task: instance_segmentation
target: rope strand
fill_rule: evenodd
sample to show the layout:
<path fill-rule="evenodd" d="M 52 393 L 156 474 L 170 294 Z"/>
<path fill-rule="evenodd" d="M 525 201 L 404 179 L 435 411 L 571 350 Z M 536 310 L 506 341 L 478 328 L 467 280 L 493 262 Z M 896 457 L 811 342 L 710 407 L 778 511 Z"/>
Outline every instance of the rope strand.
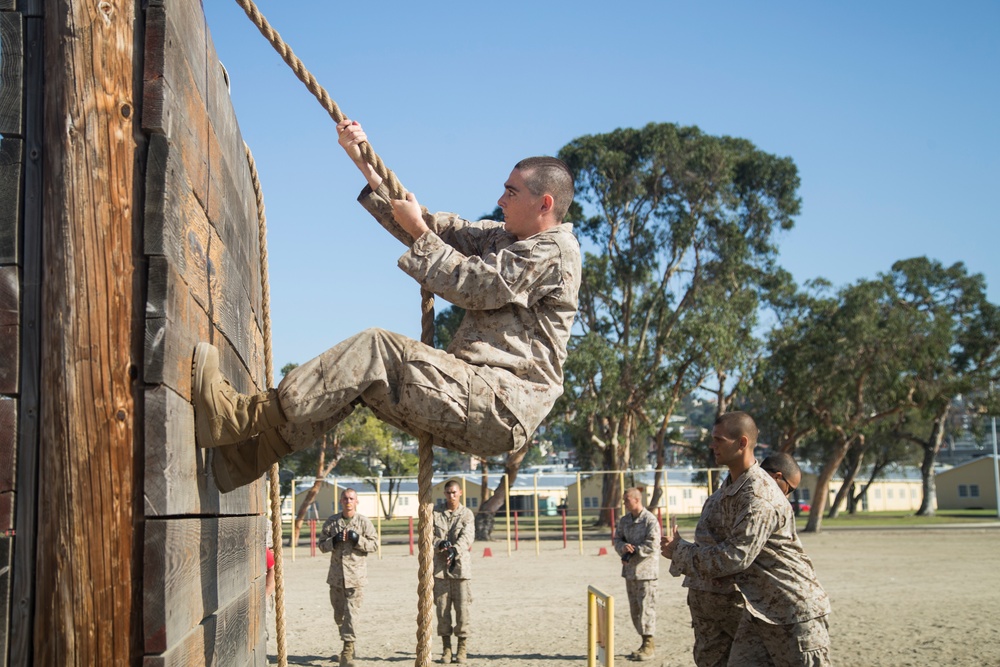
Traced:
<path fill-rule="evenodd" d="M 282 531 L 280 501 L 279 464 L 275 463 L 269 472 L 269 495 L 270 501 L 272 541 L 274 556 L 276 627 L 276 639 L 279 667 L 287 667 L 286 630 L 285 626 L 282 545 Z M 273 357 L 271 343 L 271 326 L 270 319 L 268 262 L 266 240 L 266 218 L 262 190 L 255 161 L 248 145 L 244 145 L 257 206 L 259 248 L 262 296 L 262 335 L 264 343 L 265 381 L 269 388 L 273 383 Z"/>
<path fill-rule="evenodd" d="M 425 434 L 419 441 L 419 469 L 418 478 L 419 522 L 418 625 L 415 667 L 428 667 L 431 663 L 431 628 L 433 613 L 433 508 L 431 494 L 433 470 L 433 449 L 431 437 Z M 326 91 L 270 25 L 251 0 L 236 0 L 251 20 L 337 124 L 347 118 Z M 394 173 L 389 169 L 366 141 L 359 146 L 363 157 L 383 180 L 392 198 L 404 200 L 406 192 Z M 421 312 L 422 342 L 432 347 L 434 340 L 434 321 L 433 294 L 422 289 Z M 279 561 L 276 553 L 276 578 L 279 573 L 277 569 Z M 271 473 L 276 477 L 277 463 Z M 283 642 L 284 633 L 280 630 L 279 635 Z"/>

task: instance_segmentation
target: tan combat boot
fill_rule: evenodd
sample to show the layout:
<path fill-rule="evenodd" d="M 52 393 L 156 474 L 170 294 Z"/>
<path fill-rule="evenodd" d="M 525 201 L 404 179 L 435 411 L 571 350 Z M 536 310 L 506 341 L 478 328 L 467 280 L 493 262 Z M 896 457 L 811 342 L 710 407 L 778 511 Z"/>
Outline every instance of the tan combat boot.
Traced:
<path fill-rule="evenodd" d="M 192 399 L 195 409 L 197 445 L 204 448 L 240 443 L 259 433 L 276 427 L 286 422 L 275 390 L 255 395 L 245 395 L 238 393 L 222 375 L 219 368 L 219 352 L 213 345 L 201 342 L 197 344 L 194 354 L 192 373 Z"/>
<path fill-rule="evenodd" d="M 443 646 L 442 656 L 439 662 L 443 664 L 450 664 L 452 660 L 451 636 L 442 636 Z"/>
<path fill-rule="evenodd" d="M 465 637 L 459 637 L 458 639 L 457 650 L 454 662 L 459 664 L 463 664 L 467 662 L 467 641 Z"/>
<path fill-rule="evenodd" d="M 655 643 L 652 635 L 643 635 L 642 638 L 643 639 L 642 644 L 639 649 L 635 653 L 635 660 L 640 661 L 646 661 L 654 659 Z"/>
<path fill-rule="evenodd" d="M 345 641 L 343 647 L 340 657 L 340 667 L 354 667 L 354 641 Z"/>
<path fill-rule="evenodd" d="M 278 461 L 293 450 L 284 440 L 276 429 L 271 429 L 238 444 L 221 446 L 214 449 L 212 465 L 216 483 L 219 490 L 225 493 L 253 482 L 265 473 Z"/>

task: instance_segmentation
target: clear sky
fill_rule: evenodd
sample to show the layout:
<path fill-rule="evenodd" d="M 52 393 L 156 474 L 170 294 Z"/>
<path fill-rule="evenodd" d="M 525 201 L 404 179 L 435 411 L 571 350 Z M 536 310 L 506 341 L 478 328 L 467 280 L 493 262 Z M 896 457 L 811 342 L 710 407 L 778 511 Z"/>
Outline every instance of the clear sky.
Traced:
<path fill-rule="evenodd" d="M 1000 173 L 1000 5 L 995 0 L 840 2 L 622 2 L 562 1 L 334 3 L 328 0 L 259 0 L 257 6 L 348 116 L 362 122 L 376 151 L 426 207 L 476 218 L 492 210 L 514 162 L 529 155 L 553 154 L 576 137 L 657 122 L 696 125 L 709 134 L 744 137 L 766 152 L 792 157 L 800 170 L 802 209 L 793 229 L 779 236 L 780 262 L 800 282 L 821 276 L 840 286 L 888 270 L 897 259 L 923 255 L 986 275 L 991 302 L 1000 302 L 1000 214 L 997 207 Z M 207 21 L 219 56 L 229 72 L 237 119 L 259 167 L 268 215 L 274 366 L 305 361 L 346 337 L 372 325 L 419 337 L 419 288 L 395 264 L 404 247 L 382 230 L 354 200 L 365 182 L 336 143 L 334 123 L 232 0 L 204 0 Z"/>

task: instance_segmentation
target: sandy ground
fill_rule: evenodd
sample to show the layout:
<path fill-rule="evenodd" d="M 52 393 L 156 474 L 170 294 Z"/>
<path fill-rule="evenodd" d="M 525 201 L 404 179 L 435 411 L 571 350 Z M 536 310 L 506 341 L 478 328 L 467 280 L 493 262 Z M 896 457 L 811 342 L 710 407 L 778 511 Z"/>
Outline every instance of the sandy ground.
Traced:
<path fill-rule="evenodd" d="M 801 536 L 833 605 L 830 623 L 834 663 L 840 666 L 889 666 L 1000 665 L 1000 528 L 971 529 L 839 530 Z M 562 540 L 542 542 L 538 555 L 533 543 L 524 543 L 508 557 L 506 542 L 476 543 L 473 547 L 474 636 L 469 639 L 470 665 L 493 665 L 499 667 L 554 667 L 586 664 L 586 591 L 589 584 L 615 596 L 615 664 L 634 664 L 623 658 L 640 643 L 631 623 L 619 563 L 607 541 L 586 540 L 581 555 L 578 541 L 564 550 Z M 357 645 L 357 665 L 415 664 L 417 559 L 405 545 L 387 545 L 380 558 L 370 556 L 369 575 Z M 298 547 L 294 563 L 286 546 L 284 558 L 287 651 L 289 665 L 334 665 L 331 656 L 341 648 L 325 583 L 329 557 Z M 662 561 L 657 614 L 657 657 L 647 665 L 691 666 L 692 635 L 681 580 L 670 577 Z M 269 664 L 278 664 L 273 615 L 269 620 Z M 440 641 L 434 636 L 434 660 L 440 655 Z M 598 555 L 603 546 L 609 555 Z"/>

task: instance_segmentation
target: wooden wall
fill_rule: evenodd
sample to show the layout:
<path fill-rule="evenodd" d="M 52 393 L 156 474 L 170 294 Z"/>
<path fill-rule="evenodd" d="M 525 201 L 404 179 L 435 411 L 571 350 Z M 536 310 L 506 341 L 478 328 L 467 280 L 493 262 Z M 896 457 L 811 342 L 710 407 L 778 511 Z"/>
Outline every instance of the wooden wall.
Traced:
<path fill-rule="evenodd" d="M 190 393 L 191 354 L 196 341 L 208 340 L 220 347 L 224 372 L 244 391 L 264 387 L 260 281 L 255 200 L 239 129 L 199 0 L 138 0 L 104 3 L 77 0 L 0 0 L 0 665 L 266 665 L 264 625 L 265 488 L 262 482 L 223 495 L 214 487 L 211 452 L 195 448 Z"/>
<path fill-rule="evenodd" d="M 265 664 L 264 599 L 265 490 L 262 482 L 222 495 L 214 486 L 211 468 L 213 452 L 195 448 L 190 379 L 191 354 L 198 340 L 210 341 L 220 348 L 223 370 L 242 392 L 264 385 L 260 279 L 256 205 L 242 139 L 230 101 L 225 73 L 217 58 L 199 0 L 153 0 L 146 11 L 142 128 L 149 134 L 146 180 L 144 249 L 148 259 L 148 290 L 144 336 L 145 428 L 143 636 L 146 665 L 232 665 Z"/>

